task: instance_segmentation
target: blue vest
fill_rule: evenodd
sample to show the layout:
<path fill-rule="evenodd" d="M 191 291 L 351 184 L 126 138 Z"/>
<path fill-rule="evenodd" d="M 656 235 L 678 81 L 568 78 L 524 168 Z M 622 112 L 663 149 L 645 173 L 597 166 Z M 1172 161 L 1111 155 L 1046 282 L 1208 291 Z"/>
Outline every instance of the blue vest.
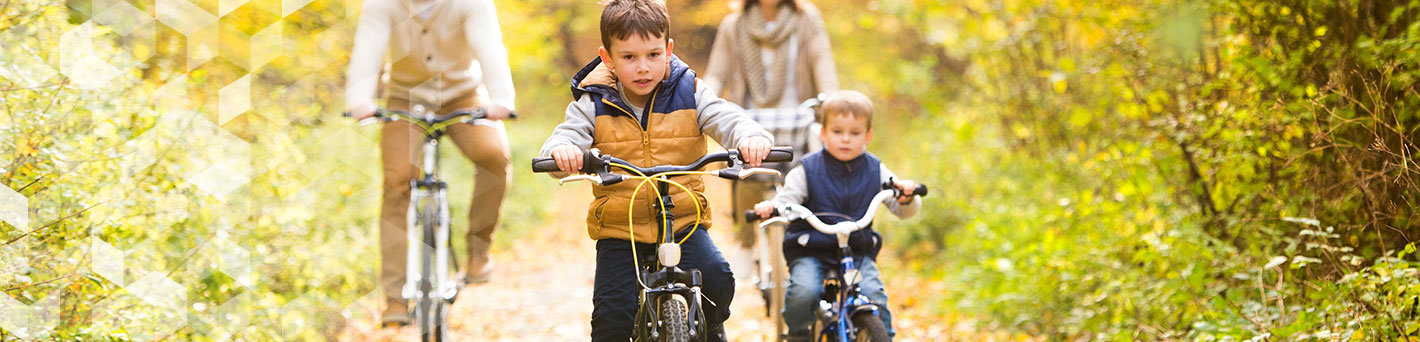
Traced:
<path fill-rule="evenodd" d="M 818 216 L 821 221 L 830 224 L 862 218 L 868 209 L 877 203 L 872 203 L 872 199 L 881 189 L 881 165 L 879 159 L 868 153 L 848 162 L 839 161 L 821 150 L 802 158 L 801 163 L 806 177 L 807 195 L 803 206 L 816 213 L 834 213 L 843 215 L 832 215 Z M 796 220 L 789 225 L 783 244 L 786 260 L 791 261 L 801 257 L 817 257 L 831 265 L 837 263 L 837 238 L 816 230 L 803 220 Z M 881 236 L 869 226 L 850 234 L 849 245 L 856 257 L 876 257 L 881 247 Z"/>

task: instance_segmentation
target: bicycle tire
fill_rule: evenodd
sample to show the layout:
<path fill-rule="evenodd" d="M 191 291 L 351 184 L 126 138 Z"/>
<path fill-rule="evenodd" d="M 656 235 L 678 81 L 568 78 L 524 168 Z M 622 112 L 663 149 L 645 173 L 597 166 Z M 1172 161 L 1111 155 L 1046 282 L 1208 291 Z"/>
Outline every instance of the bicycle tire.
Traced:
<path fill-rule="evenodd" d="M 448 327 L 446 320 L 448 313 L 448 306 L 443 300 L 430 300 L 431 304 L 431 311 L 430 320 L 428 320 L 428 325 L 421 325 L 421 341 L 436 342 L 450 341 Z"/>
<path fill-rule="evenodd" d="M 430 285 L 426 287 L 421 285 L 421 296 L 418 303 L 416 316 L 420 331 L 420 340 L 428 342 L 439 342 L 448 341 L 447 312 L 447 303 L 438 294 L 439 284 L 434 282 L 435 263 L 436 244 L 434 223 L 436 218 L 434 209 L 422 213 L 420 218 L 423 231 L 421 247 L 422 281 Z"/>
<path fill-rule="evenodd" d="M 684 298 L 678 295 L 674 295 L 661 302 L 660 318 L 664 329 L 661 341 L 668 342 L 691 342 L 690 334 L 689 315 L 688 306 Z"/>
<path fill-rule="evenodd" d="M 852 320 L 855 332 L 853 338 L 854 342 L 890 342 L 891 338 L 884 324 L 879 317 L 870 312 L 858 312 L 852 316 Z"/>
<path fill-rule="evenodd" d="M 760 238 L 761 242 L 756 244 L 758 248 L 764 248 L 764 252 L 756 253 L 756 257 L 761 257 L 768 260 L 758 260 L 755 265 L 762 268 L 767 265 L 770 269 L 768 273 L 769 279 L 760 281 L 767 281 L 769 285 L 764 296 L 767 317 L 774 326 L 774 340 L 779 341 L 785 340 L 787 336 L 787 327 L 783 320 L 783 312 L 788 271 L 780 243 L 783 239 L 784 225 L 772 225 L 763 230 Z M 761 270 L 757 270 L 757 275 L 766 274 Z"/>

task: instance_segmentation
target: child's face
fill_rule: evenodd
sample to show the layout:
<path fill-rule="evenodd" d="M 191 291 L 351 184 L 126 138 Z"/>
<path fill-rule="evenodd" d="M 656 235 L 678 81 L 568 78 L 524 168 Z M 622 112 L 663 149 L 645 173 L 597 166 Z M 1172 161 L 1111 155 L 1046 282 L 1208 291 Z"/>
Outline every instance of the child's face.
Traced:
<path fill-rule="evenodd" d="M 611 68 L 628 100 L 639 106 L 644 106 L 648 97 L 661 80 L 666 76 L 674 42 L 662 37 L 645 37 L 632 33 L 625 40 L 612 38 L 611 46 L 598 48 L 603 61 Z"/>
<path fill-rule="evenodd" d="M 821 138 L 828 153 L 837 160 L 848 161 L 855 159 L 864 153 L 866 146 L 871 138 L 871 131 L 868 126 L 868 116 L 855 116 L 849 113 L 839 112 L 837 113 L 829 113 L 821 132 Z"/>

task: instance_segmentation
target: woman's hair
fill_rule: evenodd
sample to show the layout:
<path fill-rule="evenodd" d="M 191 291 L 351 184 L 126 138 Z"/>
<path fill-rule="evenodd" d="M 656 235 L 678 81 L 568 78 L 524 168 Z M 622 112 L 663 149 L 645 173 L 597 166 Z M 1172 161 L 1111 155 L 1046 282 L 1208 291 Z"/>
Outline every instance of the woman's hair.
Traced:
<path fill-rule="evenodd" d="M 739 0 L 743 2 L 742 10 L 747 11 L 753 6 L 757 6 L 760 0 Z M 799 9 L 796 0 L 780 0 L 781 5 L 786 4 L 796 11 L 800 10 Z"/>

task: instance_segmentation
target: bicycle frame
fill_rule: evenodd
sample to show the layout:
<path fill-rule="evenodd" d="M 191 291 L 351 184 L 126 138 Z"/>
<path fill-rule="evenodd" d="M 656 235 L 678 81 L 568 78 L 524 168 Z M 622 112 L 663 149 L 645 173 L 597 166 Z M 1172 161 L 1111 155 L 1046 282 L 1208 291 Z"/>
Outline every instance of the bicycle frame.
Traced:
<path fill-rule="evenodd" d="M 861 294 L 858 283 L 861 279 L 859 265 L 855 262 L 849 242 L 850 234 L 871 224 L 875 216 L 880 203 L 889 198 L 897 196 L 898 191 L 894 188 L 882 190 L 873 197 L 872 204 L 863 217 L 855 221 L 845 221 L 830 225 L 819 220 L 816 214 L 801 205 L 792 204 L 776 208 L 776 212 L 786 214 L 766 220 L 759 225 L 761 229 L 776 224 L 784 224 L 797 219 L 804 219 L 816 230 L 836 237 L 838 248 L 839 270 L 827 272 L 824 279 L 824 289 L 816 315 L 820 325 L 815 339 L 820 341 L 830 337 L 843 342 L 852 340 L 851 334 L 856 331 L 851 319 L 856 314 L 867 311 L 871 312 L 875 316 L 880 316 L 879 306 L 871 302 Z M 919 195 L 926 195 L 926 186 L 920 186 L 913 192 Z M 753 218 L 752 213 L 747 213 L 747 218 Z"/>
<path fill-rule="evenodd" d="M 459 123 L 469 123 L 484 118 L 486 113 L 483 109 L 445 114 L 436 114 L 424 110 L 422 105 L 412 107 L 414 114 L 378 109 L 373 116 L 361 119 L 358 123 L 362 126 L 379 121 L 386 122 L 397 120 L 405 121 L 423 130 L 424 138 L 421 145 L 423 160 L 419 174 L 411 182 L 410 202 L 406 216 L 406 237 L 407 241 L 406 262 L 406 280 L 401 289 L 401 297 L 416 304 L 409 307 L 421 331 L 421 338 L 425 340 L 442 341 L 448 338 L 448 325 L 446 321 L 449 306 L 454 302 L 466 281 L 452 277 L 450 272 L 458 272 L 458 265 L 450 241 L 450 213 L 447 197 L 447 184 L 438 178 L 440 140 L 450 126 Z M 508 118 L 516 118 L 516 113 L 508 113 Z M 343 116 L 353 116 L 347 112 Z"/>
<path fill-rule="evenodd" d="M 669 177 L 662 175 L 654 177 L 662 180 L 656 182 L 658 193 L 662 194 L 654 204 L 658 216 L 657 225 L 657 245 L 656 252 L 648 264 L 641 267 L 640 273 L 646 284 L 641 293 L 638 313 L 643 319 L 638 322 L 661 322 L 660 303 L 665 300 L 674 300 L 673 295 L 681 295 L 688 306 L 688 322 L 691 326 L 691 339 L 702 340 L 707 336 L 704 316 L 700 299 L 702 276 L 699 269 L 684 270 L 679 267 L 680 255 L 679 244 L 672 242 L 675 217 L 670 210 L 675 207 L 670 195 Z M 655 340 L 659 339 L 659 329 L 649 324 L 638 324 L 635 331 L 637 336 Z"/>
<path fill-rule="evenodd" d="M 570 181 L 587 181 L 599 185 L 611 185 L 627 179 L 632 179 L 655 183 L 658 197 L 653 203 L 657 218 L 656 251 L 647 265 L 639 265 L 637 270 L 642 286 L 633 332 L 638 341 L 660 339 L 662 315 L 659 304 L 667 300 L 684 300 L 687 305 L 687 322 L 690 326 L 689 333 L 691 339 L 701 341 L 709 337 L 701 302 L 702 273 L 697 269 L 683 269 L 679 267 L 681 253 L 679 243 L 673 242 L 675 223 L 675 216 L 670 212 L 675 205 L 670 194 L 671 176 L 691 174 L 710 175 L 728 179 L 742 179 L 757 173 L 778 174 L 778 171 L 758 168 L 741 170 L 737 167 L 744 164 L 735 150 L 705 156 L 688 166 L 660 166 L 643 169 L 615 157 L 601 155 L 595 148 L 584 153 L 583 174 L 564 177 L 559 182 L 564 184 Z M 533 159 L 533 172 L 555 172 L 560 170 L 551 158 L 542 157 Z M 780 161 L 787 160 L 793 155 L 790 149 L 774 149 L 765 161 Z M 699 171 L 711 162 L 728 161 L 734 168 L 721 169 L 717 172 Z M 636 176 L 628 176 L 609 172 L 612 166 L 634 172 Z M 640 258 L 635 251 L 635 243 L 632 237 L 633 258 Z"/>
<path fill-rule="evenodd" d="M 403 298 L 418 301 L 426 295 L 452 304 L 462 286 L 459 281 L 450 279 L 448 270 L 452 267 L 456 273 L 458 265 L 452 262 L 454 253 L 450 247 L 450 214 L 447 198 L 447 184 L 438 178 L 440 140 L 445 132 L 442 128 L 430 131 L 426 130 L 422 145 L 423 160 L 420 174 L 411 181 L 411 190 L 410 204 L 407 215 L 407 253 L 406 282 L 402 290 Z M 432 260 L 424 260 L 430 256 L 421 253 L 426 246 L 433 249 Z M 437 207 L 430 208 L 431 203 Z"/>

